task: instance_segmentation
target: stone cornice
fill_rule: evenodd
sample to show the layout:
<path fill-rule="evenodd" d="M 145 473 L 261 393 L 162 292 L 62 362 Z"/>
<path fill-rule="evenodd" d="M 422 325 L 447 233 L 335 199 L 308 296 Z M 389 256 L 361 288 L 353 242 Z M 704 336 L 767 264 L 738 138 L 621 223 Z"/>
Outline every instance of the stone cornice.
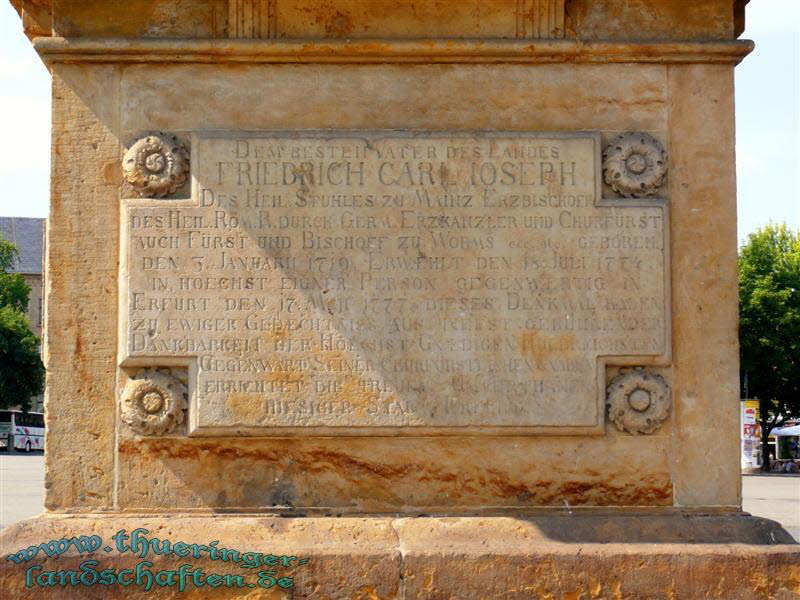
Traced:
<path fill-rule="evenodd" d="M 560 40 L 491 40 L 449 39 L 395 40 L 381 39 L 335 40 L 188 39 L 66 38 L 39 37 L 33 40 L 34 46 L 46 63 L 70 62 L 107 63 L 313 63 L 354 64 L 377 63 L 575 63 L 738 64 L 755 46 L 750 40 L 710 41 L 620 42 Z"/>

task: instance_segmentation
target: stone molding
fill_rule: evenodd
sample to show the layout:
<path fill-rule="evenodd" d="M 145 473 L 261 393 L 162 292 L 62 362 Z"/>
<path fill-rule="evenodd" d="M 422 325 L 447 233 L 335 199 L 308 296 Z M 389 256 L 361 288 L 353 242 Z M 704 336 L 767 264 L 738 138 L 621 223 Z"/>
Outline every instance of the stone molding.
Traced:
<path fill-rule="evenodd" d="M 277 34 L 277 0 L 228 0 L 226 18 L 218 20 L 225 23 L 225 30 L 223 35 L 222 27 L 217 27 L 217 36 L 226 37 L 233 39 L 262 39 L 275 38 Z"/>
<path fill-rule="evenodd" d="M 666 180 L 668 169 L 668 159 L 667 154 L 660 142 L 648 134 L 640 132 L 628 132 L 619 135 L 612 139 L 603 151 L 603 171 L 604 181 L 618 194 L 626 198 L 642 198 L 656 195 Z"/>
<path fill-rule="evenodd" d="M 639 367 L 631 369 L 623 369 L 610 383 L 607 388 L 607 402 L 609 419 L 615 424 L 618 430 L 634 434 L 649 434 L 657 430 L 669 415 L 671 404 L 669 387 L 663 377 Z"/>
<path fill-rule="evenodd" d="M 160 435 L 172 432 L 184 421 L 184 413 L 187 403 L 187 389 L 185 384 L 167 370 L 155 369 L 144 369 L 128 381 L 121 395 L 121 420 L 135 432 L 142 435 Z"/>
<path fill-rule="evenodd" d="M 122 166 L 124 179 L 140 197 L 160 198 L 170 195 L 186 182 L 189 172 L 189 154 L 182 142 L 174 135 L 161 132 L 155 132 L 140 138 L 130 146 L 123 157 Z"/>
<path fill-rule="evenodd" d="M 227 6 L 223 4 L 216 9 L 215 20 L 216 25 L 215 30 L 217 37 L 227 37 L 233 39 L 262 39 L 275 38 L 280 35 L 277 25 L 278 0 L 227 0 Z M 563 38 L 565 33 L 565 0 L 517 0 L 514 13 L 516 30 L 515 37 L 521 39 L 534 39 Z"/>
<path fill-rule="evenodd" d="M 516 13 L 516 37 L 532 39 L 563 38 L 565 33 L 565 0 L 517 0 Z"/>
<path fill-rule="evenodd" d="M 752 51 L 754 44 L 750 41 L 679 42 L 591 42 L 571 40 L 541 40 L 533 44 L 528 40 L 464 40 L 442 39 L 401 40 L 393 39 L 325 40 L 271 40 L 249 39 L 219 40 L 97 38 L 36 38 L 32 44 L 45 62 L 148 63 L 329 63 L 333 64 L 396 63 L 469 63 L 484 64 L 507 63 L 535 64 L 574 63 L 737 64 Z"/>

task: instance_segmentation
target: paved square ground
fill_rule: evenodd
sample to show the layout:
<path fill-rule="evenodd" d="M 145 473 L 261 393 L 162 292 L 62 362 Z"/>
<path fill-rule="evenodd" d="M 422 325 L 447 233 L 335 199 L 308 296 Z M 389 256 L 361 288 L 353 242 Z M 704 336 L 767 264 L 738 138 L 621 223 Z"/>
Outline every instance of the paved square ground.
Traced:
<path fill-rule="evenodd" d="M 781 523 L 784 527 L 796 540 L 800 541 L 800 475 L 746 475 L 742 477 L 743 491 L 743 510 L 755 515 L 775 520 Z"/>
<path fill-rule="evenodd" d="M 44 458 L 42 452 L 20 453 L 4 451 L 0 453 L 0 529 L 18 521 L 39 514 L 44 511 L 43 503 L 44 493 Z"/>

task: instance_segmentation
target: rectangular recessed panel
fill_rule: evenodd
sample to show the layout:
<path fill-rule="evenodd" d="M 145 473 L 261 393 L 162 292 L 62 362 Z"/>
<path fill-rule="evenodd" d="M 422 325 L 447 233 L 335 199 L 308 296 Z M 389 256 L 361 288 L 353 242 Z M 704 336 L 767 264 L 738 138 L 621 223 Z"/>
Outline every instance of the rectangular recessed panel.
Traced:
<path fill-rule="evenodd" d="M 600 202 L 599 135 L 449 133 L 331 132 L 201 133 L 192 138 L 192 199 L 123 199 L 123 365 L 191 364 L 190 421 L 194 434 L 371 433 L 450 433 L 524 429 L 544 433 L 603 431 L 604 363 L 614 358 L 661 355 L 667 350 L 666 209 L 661 204 Z"/>

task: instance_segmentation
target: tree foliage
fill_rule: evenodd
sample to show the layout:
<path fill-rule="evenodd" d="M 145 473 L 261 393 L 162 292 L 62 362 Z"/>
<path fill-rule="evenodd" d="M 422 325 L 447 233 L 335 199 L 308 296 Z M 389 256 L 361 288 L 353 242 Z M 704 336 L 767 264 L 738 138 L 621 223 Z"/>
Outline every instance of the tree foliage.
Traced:
<path fill-rule="evenodd" d="M 741 377 L 743 389 L 750 397 L 759 399 L 764 457 L 764 468 L 769 468 L 769 457 L 767 453 L 767 438 L 771 430 L 791 417 L 800 417 L 800 236 L 783 225 L 768 225 L 752 234 L 740 250 L 739 261 L 740 347 Z"/>
<path fill-rule="evenodd" d="M 5 306 L 11 306 L 24 313 L 27 309 L 30 289 L 21 274 L 11 272 L 18 255 L 17 249 L 13 244 L 6 240 L 0 234 L 0 307 Z"/>
<path fill-rule="evenodd" d="M 38 351 L 38 340 L 32 332 L 25 314 L 27 308 L 30 290 L 21 274 L 10 272 L 17 257 L 17 250 L 15 246 L 0 236 L 0 408 L 20 406 L 25 410 L 30 409 L 30 398 L 43 392 L 45 370 Z"/>
<path fill-rule="evenodd" d="M 44 378 L 44 367 L 39 355 L 37 339 L 31 331 L 25 315 L 11 306 L 2 306 L 0 310 L 0 408 L 20 406 L 25 410 L 30 409 L 30 398 L 43 392 Z"/>

